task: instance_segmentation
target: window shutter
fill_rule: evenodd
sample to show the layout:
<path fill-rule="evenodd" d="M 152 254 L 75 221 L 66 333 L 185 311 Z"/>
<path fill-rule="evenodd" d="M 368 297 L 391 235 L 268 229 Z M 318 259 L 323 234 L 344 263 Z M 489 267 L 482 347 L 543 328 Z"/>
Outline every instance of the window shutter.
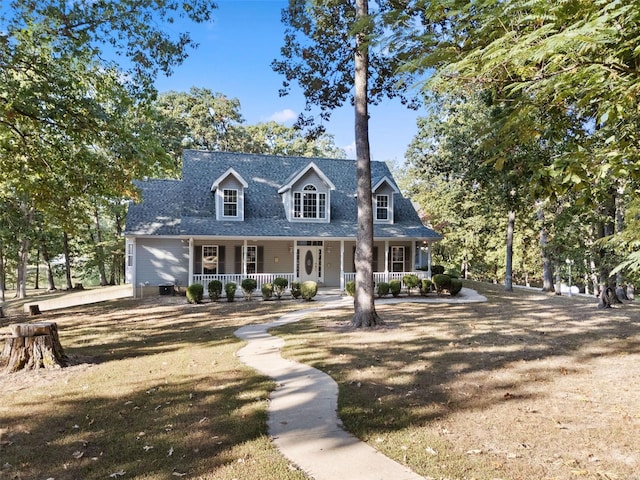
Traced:
<path fill-rule="evenodd" d="M 257 249 L 257 273 L 264 273 L 264 246 L 258 246 Z"/>
<path fill-rule="evenodd" d="M 225 246 L 218 246 L 218 273 L 220 274 L 224 274 L 225 272 Z"/>
<path fill-rule="evenodd" d="M 234 266 L 235 268 L 234 273 L 238 274 L 243 272 L 242 265 L 242 246 L 235 246 L 235 251 Z"/>
<path fill-rule="evenodd" d="M 195 259 L 194 257 L 194 273 L 199 274 L 203 273 L 202 266 L 202 246 L 198 246 L 194 248 Z"/>

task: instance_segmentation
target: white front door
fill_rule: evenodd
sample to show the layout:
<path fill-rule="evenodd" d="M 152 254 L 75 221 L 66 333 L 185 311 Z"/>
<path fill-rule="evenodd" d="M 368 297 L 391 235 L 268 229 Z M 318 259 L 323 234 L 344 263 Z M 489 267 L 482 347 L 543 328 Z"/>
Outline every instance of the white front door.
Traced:
<path fill-rule="evenodd" d="M 322 264 L 321 266 L 322 258 L 322 246 L 309 246 L 305 245 L 303 246 L 298 246 L 299 261 L 298 265 L 299 271 L 299 281 L 302 282 L 310 280 L 317 282 L 321 282 Z"/>

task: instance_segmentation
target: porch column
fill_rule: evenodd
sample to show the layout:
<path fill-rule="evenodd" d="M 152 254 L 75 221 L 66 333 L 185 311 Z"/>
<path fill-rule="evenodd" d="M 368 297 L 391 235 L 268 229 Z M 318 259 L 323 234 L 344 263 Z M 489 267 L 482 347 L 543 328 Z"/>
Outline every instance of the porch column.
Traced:
<path fill-rule="evenodd" d="M 291 252 L 293 257 L 293 271 L 292 273 L 293 277 L 293 281 L 297 281 L 296 273 L 298 268 L 297 265 L 297 254 L 296 250 L 297 244 L 296 246 L 296 241 L 295 238 L 292 242 Z"/>
<path fill-rule="evenodd" d="M 193 283 L 194 267 L 194 240 L 191 236 L 189 239 L 189 251 L 188 274 L 188 285 L 191 285 Z"/>
<path fill-rule="evenodd" d="M 389 241 L 385 239 L 385 244 L 384 248 L 385 252 L 384 257 L 384 265 L 385 279 L 387 283 L 389 280 Z"/>
<path fill-rule="evenodd" d="M 411 259 L 412 271 L 416 271 L 416 247 L 417 243 L 416 241 L 412 241 L 413 248 L 411 250 Z"/>
<path fill-rule="evenodd" d="M 127 262 L 131 262 L 127 269 L 130 277 L 129 279 L 132 285 L 133 289 L 133 298 L 137 298 L 137 258 L 136 251 L 137 247 L 136 242 L 136 237 L 126 241 L 128 242 L 127 249 Z M 129 258 L 129 247 L 131 250 L 131 255 Z"/>
<path fill-rule="evenodd" d="M 423 265 L 423 245 L 424 245 L 423 241 L 418 241 L 418 259 L 419 267 L 422 267 Z"/>
<path fill-rule="evenodd" d="M 429 241 L 427 244 L 427 269 L 428 277 L 431 278 L 432 276 L 431 267 L 432 265 L 431 248 Z"/>
<path fill-rule="evenodd" d="M 243 276 L 247 276 L 247 260 L 246 262 L 247 256 L 247 239 L 245 238 L 243 242 L 242 257 L 242 272 Z"/>
<path fill-rule="evenodd" d="M 344 273 L 345 275 L 344 266 L 344 240 L 341 240 L 340 243 L 340 290 L 343 291 L 345 290 L 345 284 Z"/>

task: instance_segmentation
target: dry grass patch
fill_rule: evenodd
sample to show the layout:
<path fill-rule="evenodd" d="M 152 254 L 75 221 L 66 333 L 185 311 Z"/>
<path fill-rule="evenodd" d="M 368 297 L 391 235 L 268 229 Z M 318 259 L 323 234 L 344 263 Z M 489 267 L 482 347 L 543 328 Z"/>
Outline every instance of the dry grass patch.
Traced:
<path fill-rule="evenodd" d="M 607 311 L 597 309 L 592 298 L 551 296 L 533 291 L 504 292 L 499 286 L 472 284 L 490 300 L 486 303 L 449 305 L 408 303 L 376 306 L 387 326 L 369 331 L 352 331 L 348 326 L 351 314 L 345 310 L 336 310 L 275 331 L 287 339 L 286 355 L 329 373 L 340 385 L 339 413 L 347 429 L 385 453 L 430 479 L 640 479 L 640 329 L 640 306 L 629 304 Z"/>
<path fill-rule="evenodd" d="M 295 469 L 270 445 L 266 430 L 266 398 L 275 385 L 239 362 L 234 353 L 244 344 L 232 334 L 239 326 L 273 320 L 289 310 L 303 305 L 291 302 L 247 302 L 187 305 L 183 298 L 148 298 L 141 302 L 126 300 L 44 314 L 37 319 L 58 322 L 61 344 L 72 360 L 72 365 L 61 370 L 0 374 L 0 479 L 83 479 L 114 478 L 155 480 L 177 478 L 227 479 L 238 478 L 284 479 L 305 479 L 305 475 Z M 0 334 L 8 333 L 8 329 L 0 328 Z"/>

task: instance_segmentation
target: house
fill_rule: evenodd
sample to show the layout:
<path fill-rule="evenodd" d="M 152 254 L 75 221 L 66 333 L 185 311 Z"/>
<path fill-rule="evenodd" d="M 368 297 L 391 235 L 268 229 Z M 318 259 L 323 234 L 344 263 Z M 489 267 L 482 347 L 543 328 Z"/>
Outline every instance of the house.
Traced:
<path fill-rule="evenodd" d="M 127 281 L 133 285 L 134 295 L 144 293 L 144 285 L 157 292 L 158 286 L 173 284 L 182 286 L 199 283 L 205 286 L 213 279 L 239 284 L 246 277 L 256 278 L 259 287 L 279 276 L 294 281 L 314 280 L 321 286 L 344 288 L 347 281 L 355 279 L 354 257 L 357 228 L 356 160 L 277 156 L 189 150 L 184 152 L 182 180 L 147 180 L 136 183 L 141 191 L 141 203 L 130 203 L 125 232 L 127 257 L 126 264 Z M 402 196 L 386 164 L 382 162 L 371 162 L 374 220 L 374 269 L 376 282 L 399 278 L 421 266 L 420 276 L 430 276 L 430 245 L 441 238 L 437 233 L 423 225 L 410 200 Z"/>

